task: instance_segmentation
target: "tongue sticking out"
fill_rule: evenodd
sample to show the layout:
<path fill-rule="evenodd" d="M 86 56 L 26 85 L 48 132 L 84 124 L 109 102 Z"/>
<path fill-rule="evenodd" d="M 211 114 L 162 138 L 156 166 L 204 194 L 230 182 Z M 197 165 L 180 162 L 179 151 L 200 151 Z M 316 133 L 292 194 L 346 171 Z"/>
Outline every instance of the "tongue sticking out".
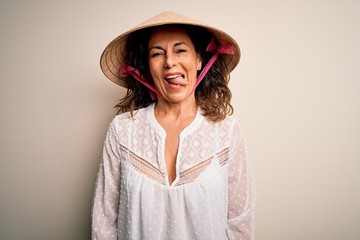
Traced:
<path fill-rule="evenodd" d="M 169 83 L 175 85 L 187 85 L 188 83 L 184 78 L 184 76 L 182 75 L 175 75 L 177 76 L 166 77 L 165 80 Z"/>

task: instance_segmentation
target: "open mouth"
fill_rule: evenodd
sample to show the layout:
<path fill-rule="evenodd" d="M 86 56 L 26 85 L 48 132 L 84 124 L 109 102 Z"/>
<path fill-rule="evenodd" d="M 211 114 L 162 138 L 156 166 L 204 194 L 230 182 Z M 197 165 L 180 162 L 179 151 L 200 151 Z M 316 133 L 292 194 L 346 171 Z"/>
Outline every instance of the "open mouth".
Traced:
<path fill-rule="evenodd" d="M 165 79 L 169 85 L 170 84 L 176 86 L 180 85 L 184 86 L 182 85 L 187 85 L 187 81 L 185 79 L 185 75 L 183 74 L 173 74 L 175 75 L 170 75 L 165 77 Z"/>

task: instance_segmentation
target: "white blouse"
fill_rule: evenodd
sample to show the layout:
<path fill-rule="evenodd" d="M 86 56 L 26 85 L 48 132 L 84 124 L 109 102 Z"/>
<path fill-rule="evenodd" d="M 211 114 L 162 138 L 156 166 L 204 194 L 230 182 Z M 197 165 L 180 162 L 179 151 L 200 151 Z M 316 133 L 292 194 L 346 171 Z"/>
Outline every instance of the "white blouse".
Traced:
<path fill-rule="evenodd" d="M 176 164 L 176 179 L 169 185 L 164 156 L 164 150 L 166 133 L 156 120 L 154 114 L 154 104 L 148 107 L 138 110 L 132 119 L 129 113 L 124 113 L 115 117 L 109 127 L 104 144 L 103 155 L 97 178 L 92 214 L 92 239 L 103 240 L 115 239 L 152 240 L 190 240 L 254 239 L 254 211 L 255 193 L 246 155 L 245 144 L 239 124 L 233 117 L 228 117 L 224 120 L 216 123 L 207 120 L 199 110 L 193 122 L 181 132 L 179 142 Z"/>

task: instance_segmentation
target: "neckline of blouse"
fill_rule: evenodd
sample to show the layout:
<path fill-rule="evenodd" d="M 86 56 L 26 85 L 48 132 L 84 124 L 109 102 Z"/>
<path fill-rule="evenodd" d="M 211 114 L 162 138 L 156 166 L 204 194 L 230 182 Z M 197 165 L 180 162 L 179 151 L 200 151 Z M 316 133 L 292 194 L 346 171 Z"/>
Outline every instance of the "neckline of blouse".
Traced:
<path fill-rule="evenodd" d="M 191 123 L 181 131 L 179 137 L 182 138 L 188 135 L 192 132 L 200 125 L 201 121 L 204 117 L 201 113 L 201 109 L 198 107 L 195 117 Z M 147 115 L 148 113 L 148 119 L 150 119 L 150 123 L 151 123 L 155 130 L 160 136 L 165 137 L 166 137 L 166 132 L 164 129 L 156 119 L 154 111 L 155 106 L 155 102 L 148 107 Z"/>

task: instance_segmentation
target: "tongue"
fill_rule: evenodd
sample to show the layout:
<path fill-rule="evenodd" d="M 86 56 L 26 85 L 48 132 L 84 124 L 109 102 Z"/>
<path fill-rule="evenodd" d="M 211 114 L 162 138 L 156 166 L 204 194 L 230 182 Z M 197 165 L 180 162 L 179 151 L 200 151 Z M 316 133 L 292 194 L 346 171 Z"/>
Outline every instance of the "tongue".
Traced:
<path fill-rule="evenodd" d="M 182 77 L 178 77 L 176 78 L 166 80 L 171 84 L 184 85 L 186 85 L 188 82 Z"/>

